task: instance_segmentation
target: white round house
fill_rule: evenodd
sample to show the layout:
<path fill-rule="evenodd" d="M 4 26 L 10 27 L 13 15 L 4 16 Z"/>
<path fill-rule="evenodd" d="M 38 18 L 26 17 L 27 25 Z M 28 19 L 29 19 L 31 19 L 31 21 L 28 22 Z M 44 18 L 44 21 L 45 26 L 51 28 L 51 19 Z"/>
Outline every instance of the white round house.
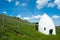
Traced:
<path fill-rule="evenodd" d="M 49 35 L 49 34 L 56 35 L 56 31 L 55 26 L 51 18 L 46 14 L 42 15 L 42 16 L 39 22 L 38 31 L 43 33 Z"/>

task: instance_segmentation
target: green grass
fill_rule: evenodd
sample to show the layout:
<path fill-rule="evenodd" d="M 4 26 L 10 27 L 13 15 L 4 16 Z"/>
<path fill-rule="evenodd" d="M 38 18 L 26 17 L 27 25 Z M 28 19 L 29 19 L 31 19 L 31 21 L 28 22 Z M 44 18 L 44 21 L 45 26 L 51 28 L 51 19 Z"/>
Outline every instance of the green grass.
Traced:
<path fill-rule="evenodd" d="M 34 24 L 31 23 L 25 20 L 22 20 L 15 17 L 5 16 L 5 28 L 4 28 L 4 32 L 2 32 L 2 25 L 3 23 L 2 23 L 2 15 L 0 15 L 0 40 L 2 39 L 2 40 L 60 40 L 60 27 L 56 27 L 56 32 L 57 34 L 56 35 L 46 35 L 39 32 L 38 31 L 35 31 L 35 27 L 34 27 Z M 16 30 L 18 33 L 16 33 Z M 18 29 L 16 29 L 18 27 Z M 18 26 L 18 25 L 20 25 Z M 18 30 L 18 31 L 17 30 Z"/>

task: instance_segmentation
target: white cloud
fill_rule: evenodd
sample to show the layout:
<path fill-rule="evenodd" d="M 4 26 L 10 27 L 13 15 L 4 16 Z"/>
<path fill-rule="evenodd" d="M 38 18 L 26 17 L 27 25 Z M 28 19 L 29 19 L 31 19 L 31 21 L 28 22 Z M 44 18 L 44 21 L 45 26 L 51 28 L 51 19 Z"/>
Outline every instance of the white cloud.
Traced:
<path fill-rule="evenodd" d="M 60 16 L 56 15 L 51 16 L 53 17 L 51 18 L 56 19 L 60 18 Z"/>
<path fill-rule="evenodd" d="M 37 0 L 36 2 L 37 6 L 35 6 L 39 9 L 43 8 L 48 2 L 48 0 Z"/>
<path fill-rule="evenodd" d="M 60 0 L 55 0 L 54 2 L 55 4 L 60 5 Z"/>
<path fill-rule="evenodd" d="M 36 3 L 37 5 L 35 6 L 39 9 L 40 9 L 47 5 L 47 7 L 51 7 L 52 8 L 57 5 L 57 9 L 60 9 L 60 0 L 54 0 L 54 1 L 49 3 L 49 1 L 52 1 L 50 0 L 37 0 Z"/>
<path fill-rule="evenodd" d="M 15 17 L 20 18 L 21 18 L 21 15 L 18 15 Z"/>
<path fill-rule="evenodd" d="M 22 15 L 18 15 L 15 17 L 20 18 L 21 18 L 21 19 L 31 21 L 29 20 L 40 19 L 41 17 L 41 15 L 38 15 L 34 16 L 36 15 L 29 17 L 23 17 L 22 19 L 21 16 Z"/>
<path fill-rule="evenodd" d="M 26 3 L 21 3 L 20 6 L 26 6 Z"/>
<path fill-rule="evenodd" d="M 5 14 L 8 12 L 4 11 L 2 12 Z"/>
<path fill-rule="evenodd" d="M 28 17 L 23 17 L 23 20 L 30 20 L 32 18 Z"/>
<path fill-rule="evenodd" d="M 53 3 L 48 3 L 47 7 L 54 7 L 56 5 Z"/>
<path fill-rule="evenodd" d="M 56 8 L 60 9 L 60 0 L 55 0 L 54 3 L 57 5 L 59 6 Z"/>
<path fill-rule="evenodd" d="M 16 1 L 15 5 L 19 5 L 20 2 L 18 1 Z"/>
<path fill-rule="evenodd" d="M 28 21 L 36 19 L 40 19 L 41 17 L 41 15 L 37 15 L 37 16 L 34 15 L 30 17 L 23 17 L 23 20 L 28 20 Z"/>
<path fill-rule="evenodd" d="M 59 4 L 57 8 L 60 9 L 60 5 Z"/>
<path fill-rule="evenodd" d="M 41 15 L 36 15 L 38 16 L 32 16 L 32 18 L 36 19 L 40 19 L 41 17 Z"/>
<path fill-rule="evenodd" d="M 13 0 L 8 0 L 6 1 L 11 2 Z"/>

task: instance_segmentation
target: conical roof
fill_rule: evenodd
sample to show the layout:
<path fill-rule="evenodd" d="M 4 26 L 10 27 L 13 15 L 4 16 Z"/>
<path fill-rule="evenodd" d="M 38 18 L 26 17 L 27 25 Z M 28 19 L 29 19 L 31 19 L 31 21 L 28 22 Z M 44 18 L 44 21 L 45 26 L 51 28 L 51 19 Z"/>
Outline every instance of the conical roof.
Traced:
<path fill-rule="evenodd" d="M 46 14 L 44 14 L 41 18 L 39 24 L 40 25 L 48 26 L 52 26 L 53 28 L 54 24 L 51 18 Z"/>

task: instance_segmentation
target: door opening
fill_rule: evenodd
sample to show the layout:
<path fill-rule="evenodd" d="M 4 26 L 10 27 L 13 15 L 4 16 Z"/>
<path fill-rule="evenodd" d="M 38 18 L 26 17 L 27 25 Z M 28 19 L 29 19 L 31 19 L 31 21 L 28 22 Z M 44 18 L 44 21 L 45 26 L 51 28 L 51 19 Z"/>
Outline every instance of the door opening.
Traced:
<path fill-rule="evenodd" d="M 49 34 L 52 34 L 53 30 L 54 29 L 50 29 L 49 32 Z"/>

